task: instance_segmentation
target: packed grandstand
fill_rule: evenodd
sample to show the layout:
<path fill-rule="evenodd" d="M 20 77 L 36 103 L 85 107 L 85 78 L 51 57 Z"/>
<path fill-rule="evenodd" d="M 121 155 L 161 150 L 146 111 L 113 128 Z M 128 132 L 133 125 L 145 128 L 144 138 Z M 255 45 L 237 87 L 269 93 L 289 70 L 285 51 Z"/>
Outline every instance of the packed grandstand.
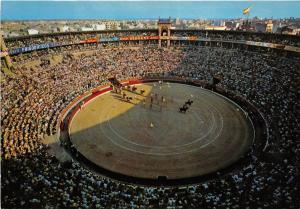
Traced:
<path fill-rule="evenodd" d="M 241 32 L 190 30 L 170 30 L 170 35 L 161 34 L 156 30 L 120 31 L 75 32 L 38 35 L 3 39 L 1 62 L 3 69 L 1 73 L 1 92 L 2 194 L 2 208 L 167 208 L 226 208 L 231 209 L 274 208 L 299 208 L 300 204 L 299 190 L 300 144 L 299 122 L 300 41 L 299 36 Z M 251 154 L 250 162 L 236 170 L 203 182 L 177 186 L 166 186 L 137 185 L 133 183 L 118 181 L 91 171 L 75 160 L 62 162 L 49 152 L 49 146 L 43 143 L 45 136 L 58 134 L 60 130 L 61 112 L 77 97 L 97 87 L 108 83 L 108 78 L 115 76 L 121 81 L 132 78 L 139 79 L 150 77 L 173 77 L 196 81 L 210 81 L 214 75 L 222 75 L 222 81 L 215 87 L 229 90 L 253 104 L 263 115 L 267 128 L 266 142 L 260 155 Z"/>

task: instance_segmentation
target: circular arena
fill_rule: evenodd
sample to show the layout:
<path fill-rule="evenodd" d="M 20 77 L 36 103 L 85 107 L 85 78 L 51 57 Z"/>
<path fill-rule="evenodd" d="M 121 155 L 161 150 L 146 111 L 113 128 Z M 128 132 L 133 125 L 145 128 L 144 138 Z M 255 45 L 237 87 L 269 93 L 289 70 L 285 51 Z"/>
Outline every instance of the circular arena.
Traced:
<path fill-rule="evenodd" d="M 112 172 L 140 179 L 157 179 L 161 177 L 172 180 L 196 177 L 218 171 L 233 163 L 243 156 L 252 144 L 254 135 L 253 127 L 245 112 L 236 104 L 227 98 L 208 90 L 198 87 L 184 84 L 172 83 L 162 83 L 155 82 L 139 84 L 134 92 L 130 91 L 131 86 L 122 91 L 134 99 L 128 101 L 122 97 L 122 93 L 106 93 L 99 95 L 83 105 L 72 117 L 69 127 L 70 139 L 76 150 L 98 166 Z M 193 102 L 186 113 L 180 112 L 179 108 L 189 100 Z M 140 95 L 141 88 L 146 92 Z M 154 102 L 151 104 L 151 97 Z"/>
<path fill-rule="evenodd" d="M 296 209 L 299 204 L 299 161 L 300 157 L 299 130 L 299 51 L 300 46 L 299 37 L 280 34 L 250 33 L 239 31 L 179 30 L 168 28 L 163 38 L 157 29 L 110 31 L 95 31 L 42 34 L 27 37 L 5 38 L 2 45 L 1 69 L 1 168 L 2 208 L 167 208 L 227 208 Z M 117 88 L 108 80 L 115 77 L 123 85 Z"/>

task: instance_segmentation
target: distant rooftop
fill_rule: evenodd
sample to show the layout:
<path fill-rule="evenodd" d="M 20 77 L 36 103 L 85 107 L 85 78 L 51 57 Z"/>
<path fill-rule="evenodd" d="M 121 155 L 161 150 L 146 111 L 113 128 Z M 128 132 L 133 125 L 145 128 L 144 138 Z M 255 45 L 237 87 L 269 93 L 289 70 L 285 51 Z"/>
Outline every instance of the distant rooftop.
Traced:
<path fill-rule="evenodd" d="M 159 18 L 158 23 L 169 24 L 171 24 L 171 18 Z"/>

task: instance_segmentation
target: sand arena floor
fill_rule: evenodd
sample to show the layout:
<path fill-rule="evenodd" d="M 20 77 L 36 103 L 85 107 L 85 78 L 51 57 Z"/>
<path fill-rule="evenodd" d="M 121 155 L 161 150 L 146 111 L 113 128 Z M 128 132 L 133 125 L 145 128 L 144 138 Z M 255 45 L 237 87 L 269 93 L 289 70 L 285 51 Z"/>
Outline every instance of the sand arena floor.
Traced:
<path fill-rule="evenodd" d="M 226 98 L 212 92 L 195 86 L 173 83 L 160 85 L 156 82 L 137 85 L 138 93 L 142 88 L 146 91 L 143 96 L 129 91 L 124 92 L 133 98 L 131 103 L 124 101 L 120 95 L 110 92 L 103 94 L 86 104 L 74 117 L 70 124 L 69 132 L 71 140 L 77 150 L 92 162 L 107 170 L 125 175 L 142 178 L 155 179 L 159 176 L 165 176 L 169 179 L 178 179 L 198 176 L 217 171 L 233 163 L 243 156 L 253 142 L 254 131 L 251 123 L 239 107 Z M 189 99 L 195 101 L 186 113 L 179 113 L 178 109 Z M 150 97 L 152 93 L 154 98 L 154 105 L 150 108 Z M 165 97 L 165 102 L 161 102 L 161 96 Z M 156 100 L 154 94 L 158 95 Z"/>

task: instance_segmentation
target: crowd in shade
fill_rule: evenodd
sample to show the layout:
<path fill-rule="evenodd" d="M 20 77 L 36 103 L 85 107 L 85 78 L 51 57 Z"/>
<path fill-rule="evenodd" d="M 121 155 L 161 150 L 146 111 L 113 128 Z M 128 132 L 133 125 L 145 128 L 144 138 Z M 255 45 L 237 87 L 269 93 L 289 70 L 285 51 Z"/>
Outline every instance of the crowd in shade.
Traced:
<path fill-rule="evenodd" d="M 214 47 L 182 47 L 160 48 L 153 46 L 118 47 L 114 46 L 82 45 L 50 51 L 44 50 L 17 56 L 16 63 L 23 63 L 52 53 L 62 55 L 62 61 L 54 65 L 47 63 L 35 66 L 16 65 L 13 70 L 14 76 L 5 75 L 1 84 L 1 97 L 2 173 L 1 196 L 3 208 L 62 209 L 79 208 L 83 209 L 98 208 L 162 208 L 173 209 L 177 208 L 246 209 L 297 209 L 300 205 L 300 169 L 300 140 L 299 124 L 300 60 L 279 57 L 271 53 L 265 54 L 236 49 L 226 49 Z M 49 147 L 42 143 L 44 136 L 57 133 L 59 114 L 72 100 L 83 93 L 107 82 L 107 78 L 115 76 L 120 80 L 131 78 L 142 78 L 150 74 L 157 74 L 163 76 L 177 76 L 197 80 L 211 81 L 212 75 L 219 74 L 224 78 L 217 86 L 233 91 L 255 105 L 263 113 L 269 129 L 269 143 L 264 155 L 258 158 L 253 156 L 251 162 L 238 170 L 206 182 L 185 186 L 163 187 L 141 186 L 120 182 L 93 173 L 75 161 L 61 162 L 48 152 Z M 75 57 L 72 52 L 84 52 Z"/>
<path fill-rule="evenodd" d="M 9 49 L 24 47 L 48 43 L 52 43 L 73 44 L 93 38 L 98 40 L 102 38 L 118 38 L 132 36 L 158 36 L 157 30 L 138 30 L 136 31 L 98 31 L 81 33 L 77 32 L 70 32 L 45 35 L 27 36 L 15 38 L 10 38 L 6 40 L 6 44 Z M 273 34 L 264 34 L 250 33 L 230 31 L 220 31 L 198 30 L 191 31 L 177 30 L 171 30 L 171 36 L 178 37 L 196 37 L 202 39 L 206 39 L 228 41 L 249 41 L 270 43 L 274 43 L 292 46 L 300 47 L 300 42 L 298 36 L 292 36 Z"/>

